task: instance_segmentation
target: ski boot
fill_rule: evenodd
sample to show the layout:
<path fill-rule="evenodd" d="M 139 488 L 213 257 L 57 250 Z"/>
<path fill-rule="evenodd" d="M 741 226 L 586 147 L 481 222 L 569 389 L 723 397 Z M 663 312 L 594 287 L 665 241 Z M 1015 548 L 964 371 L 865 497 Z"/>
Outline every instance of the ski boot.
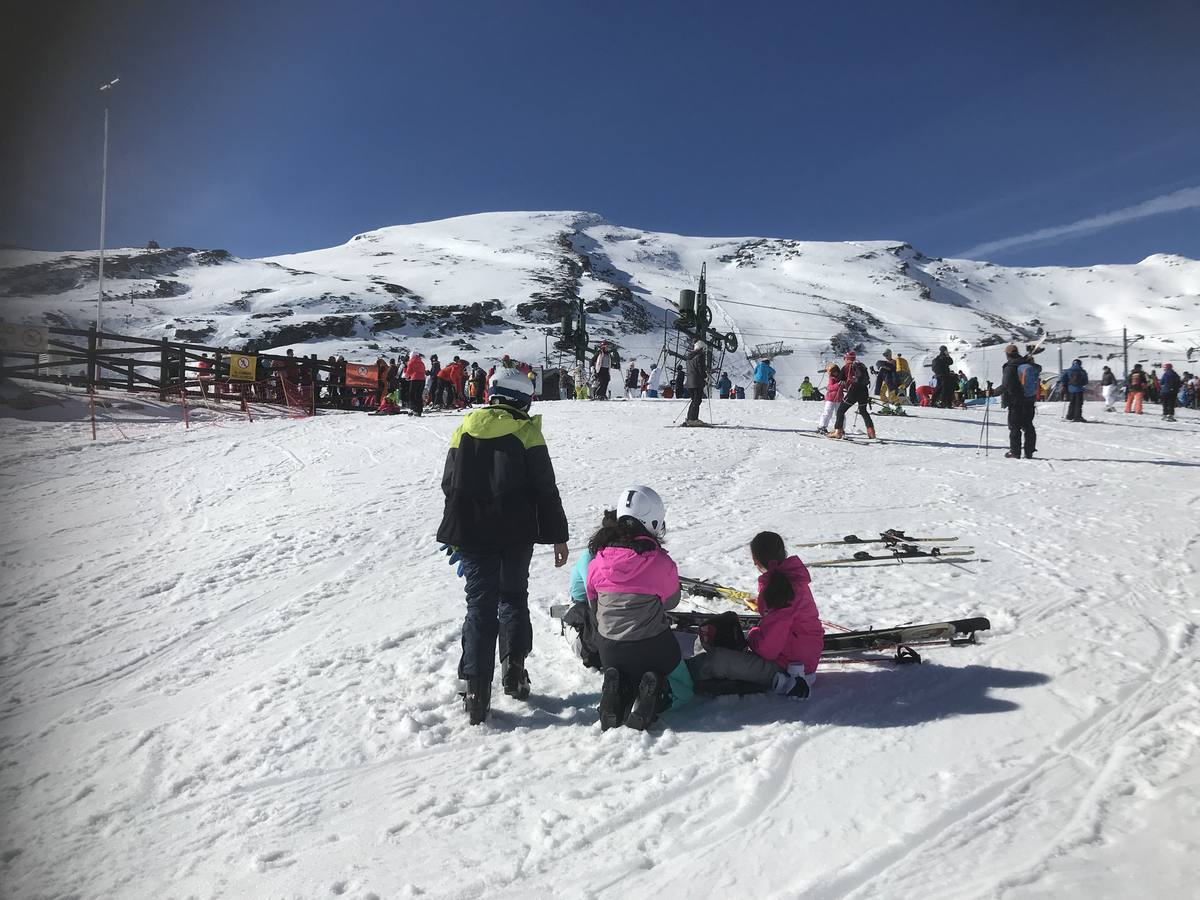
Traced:
<path fill-rule="evenodd" d="M 466 680 L 467 684 L 466 690 L 463 695 L 464 703 L 464 709 L 468 716 L 470 725 L 477 725 L 483 723 L 486 719 L 490 710 L 491 682 L 476 678 L 470 678 Z"/>
<path fill-rule="evenodd" d="M 605 731 L 623 724 L 623 700 L 621 696 L 620 674 L 616 668 L 608 668 L 604 672 L 599 710 L 599 715 L 601 730 Z"/>
<path fill-rule="evenodd" d="M 646 672 L 642 677 L 634 703 L 625 720 L 625 726 L 640 731 L 645 731 L 657 716 L 661 694 L 661 683 L 660 676 L 654 672 Z"/>
<path fill-rule="evenodd" d="M 827 433 L 826 437 L 830 439 L 844 439 L 844 432 L 838 429 L 834 429 L 834 430 Z"/>
<path fill-rule="evenodd" d="M 502 675 L 501 682 L 505 694 L 519 700 L 526 700 L 530 693 L 530 683 L 528 673 L 524 666 L 524 656 L 513 656 L 505 657 L 502 663 Z"/>
<path fill-rule="evenodd" d="M 829 433 L 828 429 L 824 427 L 818 427 L 815 432 L 820 435 L 828 435 Z"/>
<path fill-rule="evenodd" d="M 876 433 L 874 427 L 868 427 L 866 431 L 867 437 L 869 439 L 876 439 Z"/>

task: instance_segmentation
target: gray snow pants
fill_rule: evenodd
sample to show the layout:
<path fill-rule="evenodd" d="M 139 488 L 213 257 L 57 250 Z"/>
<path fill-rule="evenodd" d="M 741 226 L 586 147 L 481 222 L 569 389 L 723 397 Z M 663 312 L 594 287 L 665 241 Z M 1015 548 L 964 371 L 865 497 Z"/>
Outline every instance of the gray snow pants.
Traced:
<path fill-rule="evenodd" d="M 687 664 L 694 682 L 715 681 L 737 681 L 754 683 L 769 688 L 773 685 L 775 676 L 783 670 L 775 663 L 764 659 L 753 652 L 736 650 L 720 647 L 713 647 L 688 659 Z"/>

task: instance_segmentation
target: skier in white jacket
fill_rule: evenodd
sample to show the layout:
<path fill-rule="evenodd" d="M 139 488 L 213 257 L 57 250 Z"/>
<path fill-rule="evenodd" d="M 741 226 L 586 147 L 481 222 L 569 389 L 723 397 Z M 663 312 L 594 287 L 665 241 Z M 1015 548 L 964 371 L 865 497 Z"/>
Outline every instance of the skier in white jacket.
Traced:
<path fill-rule="evenodd" d="M 657 363 L 653 363 L 648 377 L 647 398 L 658 398 L 661 386 L 663 370 Z"/>

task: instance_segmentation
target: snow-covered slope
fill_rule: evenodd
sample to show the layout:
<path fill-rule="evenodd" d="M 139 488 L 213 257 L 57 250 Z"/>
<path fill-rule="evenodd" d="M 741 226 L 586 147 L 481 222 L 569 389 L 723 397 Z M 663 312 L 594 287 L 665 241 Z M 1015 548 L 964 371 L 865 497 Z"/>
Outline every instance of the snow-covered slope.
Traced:
<path fill-rule="evenodd" d="M 498 695 L 489 725 L 467 727 L 455 691 L 463 587 L 437 550 L 441 464 L 456 416 L 378 418 L 334 413 L 298 422 L 197 409 L 186 432 L 174 406 L 101 407 L 100 441 L 91 443 L 80 395 L 0 419 L 0 576 L 4 584 L 0 654 L 0 895 L 9 898 L 663 898 L 1179 898 L 1194 896 L 1200 798 L 1200 690 L 1197 415 L 1186 410 L 1177 425 L 1085 409 L 1100 424 L 1066 424 L 1046 405 L 1038 421 L 1043 462 L 1005 461 L 996 428 L 989 457 L 976 454 L 980 411 L 923 410 L 879 423 L 888 444 L 859 447 L 797 436 L 812 425 L 816 404 L 713 401 L 709 414 L 727 429 L 667 429 L 683 407 L 674 401 L 544 404 L 545 428 L 577 551 L 626 481 L 653 484 L 669 504 L 669 548 L 684 573 L 753 588 L 748 540 L 767 527 L 796 542 L 897 528 L 959 536 L 978 551 L 971 562 L 813 570 L 813 591 L 824 618 L 853 627 L 983 613 L 994 623 L 982 646 L 929 651 L 920 667 L 828 667 L 805 703 L 767 696 L 700 701 L 666 718 L 658 734 L 598 730 L 599 676 L 582 668 L 545 610 L 565 598 L 568 576 L 541 547 L 532 562 L 533 696 L 527 704 Z M 801 552 L 809 562 L 842 554 L 827 548 Z"/>
<path fill-rule="evenodd" d="M 943 343 L 976 375 L 987 374 L 971 348 L 1034 335 L 1045 329 L 1079 337 L 1063 349 L 1069 356 L 1112 357 L 1120 350 L 1121 327 L 1142 338 L 1131 361 L 1188 363 L 1200 356 L 1200 263 L 1179 257 L 1155 255 L 1136 265 L 1022 269 L 964 260 L 931 259 L 900 241 L 814 242 L 753 238 L 705 238 L 656 233 L 610 224 L 596 214 L 575 212 L 514 212 L 482 214 L 362 233 L 340 247 L 261 260 L 240 260 L 220 251 L 113 251 L 108 258 L 108 327 L 122 332 L 183 338 L 218 346 L 294 347 L 366 360 L 408 347 L 491 358 L 505 352 L 538 362 L 555 340 L 564 305 L 581 297 L 589 304 L 589 334 L 615 336 L 627 359 L 654 360 L 681 288 L 695 288 L 701 264 L 707 262 L 715 328 L 737 333 L 743 350 L 780 339 L 796 351 L 776 362 L 785 391 L 850 346 L 874 356 L 888 346 L 908 356 L 916 368 Z M 94 319 L 96 254 L 0 251 L 0 297 L 9 318 L 83 325 Z M 737 381 L 749 371 L 743 354 L 725 361 Z"/>

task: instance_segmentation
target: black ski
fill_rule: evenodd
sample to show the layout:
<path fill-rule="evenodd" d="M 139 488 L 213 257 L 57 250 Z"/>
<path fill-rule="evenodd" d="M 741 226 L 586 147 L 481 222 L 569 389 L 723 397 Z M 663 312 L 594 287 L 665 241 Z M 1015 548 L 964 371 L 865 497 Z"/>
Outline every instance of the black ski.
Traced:
<path fill-rule="evenodd" d="M 900 562 L 923 559 L 935 561 L 953 557 L 968 557 L 974 554 L 974 550 L 954 550 L 944 551 L 936 547 L 926 550 L 907 544 L 900 544 L 888 554 L 873 554 L 867 551 L 858 551 L 850 557 L 806 563 L 809 568 L 819 567 L 852 565 L 868 562 Z"/>
<path fill-rule="evenodd" d="M 825 546 L 835 546 L 845 544 L 867 544 L 882 543 L 888 545 L 894 545 L 904 543 L 946 543 L 958 541 L 959 537 L 916 537 L 908 536 L 903 530 L 895 529 L 890 529 L 873 538 L 861 538 L 853 534 L 847 535 L 840 539 L 794 544 L 796 548 L 809 548 Z"/>

